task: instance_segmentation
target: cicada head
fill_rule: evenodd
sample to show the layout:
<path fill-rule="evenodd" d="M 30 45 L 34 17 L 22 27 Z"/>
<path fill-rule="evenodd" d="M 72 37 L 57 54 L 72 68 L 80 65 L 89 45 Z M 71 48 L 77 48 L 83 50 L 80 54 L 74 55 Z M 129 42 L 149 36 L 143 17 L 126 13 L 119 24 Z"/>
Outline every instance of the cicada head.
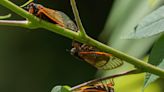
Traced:
<path fill-rule="evenodd" d="M 70 54 L 78 58 L 78 59 L 82 59 L 83 58 L 79 57 L 79 54 L 78 56 L 80 49 L 81 51 L 81 45 L 83 44 L 76 41 L 73 41 L 72 44 L 72 49 L 70 50 Z"/>
<path fill-rule="evenodd" d="M 30 3 L 24 7 L 23 8 L 32 14 L 36 15 L 38 12 L 39 11 L 38 6 L 42 6 L 41 5 L 33 3 L 32 1 L 31 3 Z"/>

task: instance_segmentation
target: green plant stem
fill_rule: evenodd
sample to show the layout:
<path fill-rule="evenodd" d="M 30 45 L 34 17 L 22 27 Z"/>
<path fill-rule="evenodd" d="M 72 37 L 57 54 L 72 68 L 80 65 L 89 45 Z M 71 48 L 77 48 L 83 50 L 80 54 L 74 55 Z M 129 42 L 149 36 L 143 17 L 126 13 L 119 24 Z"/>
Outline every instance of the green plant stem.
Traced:
<path fill-rule="evenodd" d="M 26 24 L 25 24 L 27 28 L 43 28 L 59 34 L 69 38 L 72 39 L 76 40 L 80 42 L 92 45 L 105 52 L 111 53 L 112 54 L 117 57 L 126 61 L 129 63 L 133 64 L 134 65 L 141 70 L 145 72 L 149 72 L 157 75 L 164 78 L 164 70 L 161 69 L 150 64 L 143 62 L 143 61 L 136 58 L 128 55 L 124 53 L 110 47 L 95 40 L 86 35 L 85 37 L 79 36 L 79 33 L 77 32 L 72 31 L 51 23 L 47 22 L 43 20 L 41 20 L 25 11 L 21 8 L 17 6 L 11 2 L 7 0 L 0 0 L 0 4 L 6 7 L 23 17 L 28 19 L 30 21 Z M 15 26 L 20 26 L 17 24 L 16 23 Z M 12 25 L 13 26 L 15 25 L 14 24 Z"/>
<path fill-rule="evenodd" d="M 121 76 L 133 74 L 142 73 L 140 70 L 129 70 L 131 71 L 122 72 L 114 75 L 101 78 L 99 78 L 92 80 L 86 82 L 78 85 L 71 88 L 70 87 L 70 91 L 74 91 L 74 90 L 78 89 L 87 85 L 91 85 L 96 83 L 101 82 L 105 80 L 105 81 L 108 80 Z"/>
<path fill-rule="evenodd" d="M 28 21 L 26 20 L 19 21 L 17 20 L 0 20 L 0 25 L 14 26 L 27 27 Z"/>
<path fill-rule="evenodd" d="M 70 1 L 72 8 L 75 18 L 77 25 L 80 31 L 80 35 L 83 37 L 85 37 L 87 35 L 83 26 L 81 20 L 79 16 L 79 14 L 76 4 L 75 0 L 70 0 Z"/>
<path fill-rule="evenodd" d="M 79 33 L 72 31 L 68 29 L 66 29 L 57 25 L 55 25 L 51 23 L 44 21 L 40 21 L 40 24 L 42 27 L 43 28 L 53 32 L 61 35 L 69 38 L 72 39 L 80 41 L 84 41 L 79 37 Z"/>

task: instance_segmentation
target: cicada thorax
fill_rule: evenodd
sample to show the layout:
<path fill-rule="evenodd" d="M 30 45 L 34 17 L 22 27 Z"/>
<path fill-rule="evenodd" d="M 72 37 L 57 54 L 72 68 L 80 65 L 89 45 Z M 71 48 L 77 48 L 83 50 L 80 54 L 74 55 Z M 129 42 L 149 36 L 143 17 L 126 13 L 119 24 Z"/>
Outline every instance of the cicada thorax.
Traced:
<path fill-rule="evenodd" d="M 25 7 L 23 8 L 26 9 L 29 13 L 33 14 L 38 17 L 44 20 L 48 21 L 52 23 L 57 24 L 62 27 L 75 31 L 76 31 L 78 30 L 76 26 L 72 20 L 64 13 L 60 11 L 51 9 L 49 8 L 47 8 L 39 4 L 31 3 L 29 4 Z"/>
<path fill-rule="evenodd" d="M 95 83 L 87 84 L 86 85 L 76 89 L 72 90 L 74 92 L 114 92 L 114 83 L 112 79 L 112 81 L 110 80 L 103 80 L 105 81 L 100 81 Z"/>

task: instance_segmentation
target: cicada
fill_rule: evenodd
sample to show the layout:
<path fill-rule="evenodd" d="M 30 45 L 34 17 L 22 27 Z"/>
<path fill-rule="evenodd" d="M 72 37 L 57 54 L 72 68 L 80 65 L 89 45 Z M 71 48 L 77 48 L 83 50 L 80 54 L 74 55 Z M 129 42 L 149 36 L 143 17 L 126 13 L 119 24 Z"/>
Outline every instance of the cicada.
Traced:
<path fill-rule="evenodd" d="M 74 31 L 77 31 L 77 28 L 73 21 L 64 13 L 60 11 L 51 9 L 49 8 L 47 8 L 39 4 L 37 4 L 32 2 L 30 3 L 23 8 L 29 12 L 29 13 L 33 14 L 38 17 L 42 19 L 58 25 L 62 27 L 67 28 Z"/>
<path fill-rule="evenodd" d="M 104 80 L 91 83 L 87 83 L 87 82 L 83 84 L 86 84 L 82 86 L 78 85 L 81 87 L 76 86 L 78 87 L 75 87 L 71 88 L 71 91 L 74 92 L 114 92 L 114 84 L 113 79 L 109 80 Z"/>
<path fill-rule="evenodd" d="M 99 51 L 98 49 L 92 46 L 86 45 L 87 44 L 82 44 L 77 42 L 73 42 L 72 45 L 73 48 L 71 50 L 71 54 L 75 56 L 80 59 L 85 61 L 92 65 L 98 69 L 105 69 L 107 70 L 116 68 L 122 65 L 123 64 L 123 60 L 120 59 L 116 57 L 111 54 Z"/>

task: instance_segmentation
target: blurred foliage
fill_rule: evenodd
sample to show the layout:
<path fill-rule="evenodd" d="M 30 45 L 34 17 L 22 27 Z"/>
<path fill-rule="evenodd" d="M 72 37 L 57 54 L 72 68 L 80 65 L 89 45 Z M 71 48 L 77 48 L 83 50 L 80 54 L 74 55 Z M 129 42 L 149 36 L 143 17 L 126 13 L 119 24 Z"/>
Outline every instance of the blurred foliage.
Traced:
<path fill-rule="evenodd" d="M 130 55 L 141 59 L 145 57 L 148 54 L 154 43 L 159 37 L 160 36 L 156 36 L 143 39 L 123 39 L 123 37 L 131 32 L 133 32 L 137 24 L 140 23 L 141 19 L 142 19 L 151 12 L 155 9 L 159 7 L 163 4 L 163 0 L 115 0 L 111 11 L 108 16 L 105 26 L 101 34 L 100 35 L 99 39 L 103 42 L 114 48 L 124 52 Z M 133 77 L 126 76 L 127 78 L 125 79 L 121 77 L 119 78 L 122 80 L 117 81 L 117 78 L 115 81 L 116 84 L 118 84 L 118 86 L 115 86 L 116 90 L 119 90 L 115 92 L 122 92 L 123 89 L 126 92 L 131 92 L 132 89 L 133 91 L 134 92 L 141 92 L 142 89 L 144 76 L 135 75 L 137 76 Z M 98 71 L 98 76 L 107 76 L 111 75 L 116 74 L 122 71 L 126 71 L 134 69 L 134 66 L 125 62 L 126 63 L 122 66 L 116 69 L 109 71 Z M 155 92 L 163 92 L 161 88 L 157 82 L 158 87 L 149 87 L 147 92 L 154 92 L 154 90 L 156 90 Z M 129 88 L 129 85 L 134 86 Z M 136 85 L 140 84 L 139 87 Z M 151 21 L 151 20 L 152 19 L 148 20 Z M 158 30 L 153 30 L 156 31 Z M 123 83 L 125 82 L 126 84 Z"/>
<path fill-rule="evenodd" d="M 55 86 L 52 90 L 51 92 L 72 92 L 68 90 L 71 88 L 68 86 Z"/>
<path fill-rule="evenodd" d="M 141 92 L 142 88 L 143 88 L 143 84 L 144 78 L 143 78 L 145 74 L 143 73 L 141 74 L 136 74 L 125 76 L 119 77 L 115 79 L 115 88 L 116 90 L 114 91 L 119 92 Z M 164 82 L 160 79 L 158 80 L 155 82 L 154 82 L 146 88 L 144 92 L 163 92 L 161 88 L 163 86 L 158 83 L 162 83 L 161 84 Z"/>
<path fill-rule="evenodd" d="M 149 60 L 148 59 L 148 63 L 149 63 L 158 67 L 164 69 L 164 49 L 160 49 L 164 47 L 164 41 L 163 43 L 164 39 L 164 36 L 161 36 L 157 42 L 156 40 L 156 42 L 152 49 Z M 150 86 L 150 82 L 151 83 L 159 78 L 160 77 L 149 73 L 147 73 L 145 79 L 144 84 L 144 88 L 148 86 L 149 84 Z"/>
<path fill-rule="evenodd" d="M 159 8 L 155 10 L 151 13 L 144 17 L 135 28 L 134 32 L 131 33 L 126 36 L 125 38 L 129 38 L 133 39 L 133 38 L 137 39 L 142 38 L 147 38 L 152 36 L 157 35 L 164 33 L 164 27 L 163 29 L 164 22 L 163 18 L 164 18 L 163 16 L 164 6 L 163 6 L 159 7 Z"/>

